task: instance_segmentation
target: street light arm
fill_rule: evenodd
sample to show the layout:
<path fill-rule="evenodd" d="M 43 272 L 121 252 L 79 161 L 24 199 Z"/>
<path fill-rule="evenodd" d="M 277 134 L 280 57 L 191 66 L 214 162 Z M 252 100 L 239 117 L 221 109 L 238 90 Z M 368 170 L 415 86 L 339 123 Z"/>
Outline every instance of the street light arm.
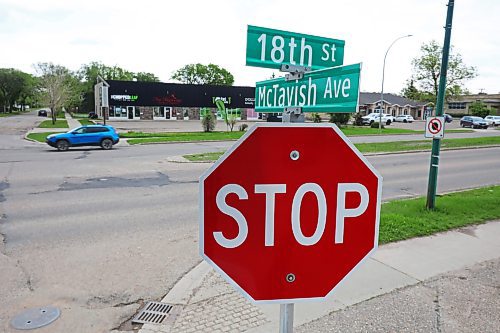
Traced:
<path fill-rule="evenodd" d="M 401 39 L 413 36 L 414 35 L 409 34 L 409 35 L 400 36 L 393 41 L 388 48 L 385 54 L 383 64 L 382 78 L 381 91 L 381 97 L 379 111 L 379 131 L 381 131 L 382 112 L 383 104 L 384 87 L 385 73 L 385 69 L 386 59 L 389 52 L 389 51 L 396 42 Z"/>

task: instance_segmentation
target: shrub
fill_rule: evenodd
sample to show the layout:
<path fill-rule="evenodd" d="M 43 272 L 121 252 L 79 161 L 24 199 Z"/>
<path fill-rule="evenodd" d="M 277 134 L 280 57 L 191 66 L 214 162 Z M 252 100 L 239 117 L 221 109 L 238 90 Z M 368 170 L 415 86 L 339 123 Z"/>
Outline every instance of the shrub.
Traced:
<path fill-rule="evenodd" d="M 490 112 L 486 104 L 481 101 L 477 101 L 470 104 L 469 109 L 470 110 L 472 115 L 474 116 L 483 117 L 483 118 L 489 114 Z"/>
<path fill-rule="evenodd" d="M 203 112 L 201 121 L 204 132 L 210 132 L 214 130 L 215 128 L 215 117 L 211 111 Z"/>
<path fill-rule="evenodd" d="M 240 124 L 238 128 L 240 132 L 241 131 L 246 131 L 246 130 L 248 127 L 249 126 L 245 123 L 241 124 Z"/>
<path fill-rule="evenodd" d="M 332 123 L 334 123 L 339 126 L 347 124 L 350 118 L 350 113 L 334 113 L 330 114 L 330 120 L 328 120 Z"/>
<path fill-rule="evenodd" d="M 354 119 L 354 125 L 358 126 L 362 126 L 363 125 L 362 120 L 363 115 L 359 112 L 357 112 L 356 114 L 355 112 Z"/>
<path fill-rule="evenodd" d="M 315 123 L 321 123 L 321 116 L 317 113 L 312 113 L 312 121 Z"/>
<path fill-rule="evenodd" d="M 374 122 L 369 126 L 372 128 L 379 128 L 379 122 Z M 382 124 L 381 128 L 385 128 L 383 124 Z"/>

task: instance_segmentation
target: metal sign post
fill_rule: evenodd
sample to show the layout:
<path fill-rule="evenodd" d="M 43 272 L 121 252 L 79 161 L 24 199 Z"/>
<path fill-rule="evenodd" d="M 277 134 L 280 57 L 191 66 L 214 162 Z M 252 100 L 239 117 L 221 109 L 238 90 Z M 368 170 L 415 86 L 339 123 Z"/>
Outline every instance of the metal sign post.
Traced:
<path fill-rule="evenodd" d="M 443 106 L 445 97 L 446 81 L 446 77 L 448 65 L 452 24 L 454 3 L 454 0 L 449 0 L 448 5 L 447 16 L 445 28 L 445 36 L 443 48 L 441 69 L 440 70 L 440 77 L 436 108 L 436 117 L 442 117 L 443 113 Z M 435 202 L 437 186 L 437 178 L 440 155 L 440 148 L 441 140 L 438 138 L 433 138 L 429 175 L 427 196 L 426 209 L 435 209 Z"/>
<path fill-rule="evenodd" d="M 279 333 L 293 333 L 294 303 L 288 303 L 284 304 L 280 304 L 280 324 Z M 301 107 L 285 107 L 283 111 L 282 123 L 305 123 L 305 116 L 303 112 Z M 311 71 L 311 67 L 296 66 L 286 65 L 282 65 L 280 69 L 283 72 L 289 72 L 285 76 L 285 81 L 298 80 L 304 78 L 304 73 Z"/>

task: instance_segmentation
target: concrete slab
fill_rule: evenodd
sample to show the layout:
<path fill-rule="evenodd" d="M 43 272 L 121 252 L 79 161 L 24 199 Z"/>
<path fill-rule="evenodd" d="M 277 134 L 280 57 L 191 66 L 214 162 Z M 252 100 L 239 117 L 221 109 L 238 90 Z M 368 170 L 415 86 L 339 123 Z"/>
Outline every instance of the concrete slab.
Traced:
<path fill-rule="evenodd" d="M 375 259 L 392 267 L 418 280 L 424 280 L 437 275 L 481 262 L 497 258 L 500 251 L 500 220 L 481 225 L 473 226 L 428 237 L 408 240 L 381 246 L 374 256 Z"/>

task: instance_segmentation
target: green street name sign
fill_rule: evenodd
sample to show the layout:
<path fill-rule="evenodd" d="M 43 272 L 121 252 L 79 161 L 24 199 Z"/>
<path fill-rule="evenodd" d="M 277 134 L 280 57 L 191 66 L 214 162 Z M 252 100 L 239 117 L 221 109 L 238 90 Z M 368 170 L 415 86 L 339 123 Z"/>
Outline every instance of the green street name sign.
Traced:
<path fill-rule="evenodd" d="M 256 83 L 255 112 L 283 112 L 285 107 L 301 107 L 303 112 L 353 113 L 357 111 L 359 96 L 359 87 L 361 64 L 352 65 L 329 68 L 305 73 L 303 78 L 299 80 L 286 81 L 285 78 L 281 78 L 259 82 Z"/>
<path fill-rule="evenodd" d="M 287 65 L 311 67 L 313 70 L 343 65 L 344 53 L 344 47 L 345 41 L 303 34 L 252 26 L 248 25 L 247 34 L 246 65 L 259 67 L 274 68 L 279 69 L 282 65 Z"/>

